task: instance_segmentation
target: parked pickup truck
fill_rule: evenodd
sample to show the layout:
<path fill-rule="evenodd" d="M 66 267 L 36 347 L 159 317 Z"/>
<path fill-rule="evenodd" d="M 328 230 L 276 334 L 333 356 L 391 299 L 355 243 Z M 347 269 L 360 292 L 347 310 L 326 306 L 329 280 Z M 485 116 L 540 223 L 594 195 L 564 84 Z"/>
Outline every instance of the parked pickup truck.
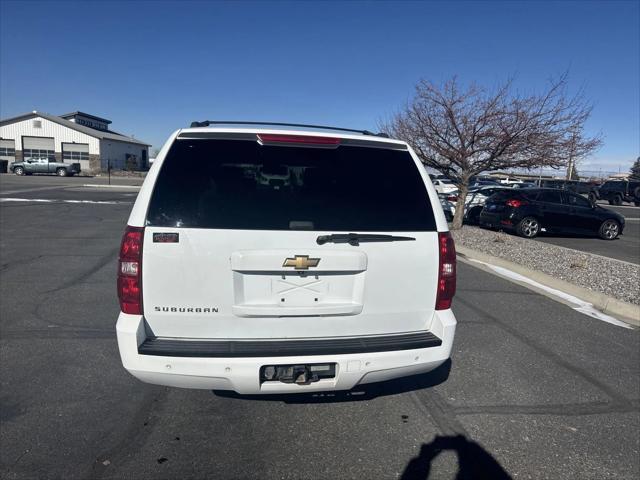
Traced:
<path fill-rule="evenodd" d="M 42 158 L 32 158 L 19 162 L 13 162 L 9 167 L 11 171 L 17 175 L 42 174 L 55 174 L 62 177 L 75 175 L 80 173 L 81 169 L 79 163 L 65 163 L 56 161 L 43 156 Z"/>

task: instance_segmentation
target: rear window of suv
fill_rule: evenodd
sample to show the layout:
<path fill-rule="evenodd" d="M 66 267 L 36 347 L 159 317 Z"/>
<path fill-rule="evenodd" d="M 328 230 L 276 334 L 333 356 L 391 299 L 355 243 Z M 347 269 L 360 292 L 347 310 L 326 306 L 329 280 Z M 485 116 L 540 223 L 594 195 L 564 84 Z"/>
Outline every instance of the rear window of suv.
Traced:
<path fill-rule="evenodd" d="M 270 230 L 372 231 L 436 231 L 435 219 L 426 189 L 418 169 L 408 151 L 345 145 L 330 149 L 264 145 L 248 140 L 224 140 L 199 139 L 195 140 L 177 140 L 170 149 L 158 175 L 147 213 L 147 225 L 169 227 L 223 229 Z"/>

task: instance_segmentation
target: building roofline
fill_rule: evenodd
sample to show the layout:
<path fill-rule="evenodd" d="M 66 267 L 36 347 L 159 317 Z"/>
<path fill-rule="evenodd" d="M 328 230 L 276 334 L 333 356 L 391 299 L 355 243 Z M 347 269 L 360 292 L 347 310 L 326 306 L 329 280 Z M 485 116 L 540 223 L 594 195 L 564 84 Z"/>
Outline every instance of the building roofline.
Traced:
<path fill-rule="evenodd" d="M 147 146 L 151 146 L 152 145 L 134 138 L 110 132 L 106 132 L 81 125 L 62 118 L 58 116 L 36 111 L 32 111 L 18 116 L 0 120 L 0 126 L 2 126 L 38 116 L 53 122 L 101 140 L 111 140 Z"/>
<path fill-rule="evenodd" d="M 29 112 L 12 117 L 4 119 L 0 119 L 0 126 L 1 126 L 23 120 L 28 118 L 34 116 L 40 115 L 40 113 L 36 111 L 31 111 L 33 112 Z"/>
<path fill-rule="evenodd" d="M 72 117 L 78 115 L 79 115 L 96 120 L 97 120 L 104 123 L 110 124 L 113 122 L 112 121 L 104 118 L 89 114 L 79 111 L 74 111 L 76 112 L 71 112 L 66 114 L 60 115 L 58 115 L 62 118 L 67 119 L 67 117 Z"/>

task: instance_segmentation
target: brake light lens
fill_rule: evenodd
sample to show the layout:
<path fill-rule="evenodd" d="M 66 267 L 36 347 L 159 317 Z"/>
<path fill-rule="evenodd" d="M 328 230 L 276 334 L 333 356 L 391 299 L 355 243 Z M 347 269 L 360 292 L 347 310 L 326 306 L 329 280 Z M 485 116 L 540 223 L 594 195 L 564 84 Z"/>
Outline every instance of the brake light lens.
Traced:
<path fill-rule="evenodd" d="M 456 288 L 456 256 L 454 240 L 449 232 L 438 232 L 439 252 L 439 266 L 438 281 L 436 301 L 436 310 L 445 310 L 451 308 L 452 300 L 455 294 Z"/>
<path fill-rule="evenodd" d="M 135 227 L 127 226 L 122 239 L 119 257 L 117 285 L 118 296 L 122 313 L 141 315 L 143 314 L 142 298 L 142 252 L 144 233 L 144 227 Z"/>
<path fill-rule="evenodd" d="M 315 136 L 299 135 L 271 134 L 259 134 L 257 135 L 259 143 L 264 144 L 282 144 L 305 145 L 330 147 L 334 146 L 337 147 L 340 143 L 340 138 Z"/>
<path fill-rule="evenodd" d="M 446 197 L 448 201 L 453 202 L 457 202 L 458 198 L 457 196 L 453 195 Z"/>
<path fill-rule="evenodd" d="M 510 199 L 506 201 L 506 204 L 507 206 L 517 208 L 523 205 L 526 205 L 526 202 L 523 201 L 518 199 Z"/>

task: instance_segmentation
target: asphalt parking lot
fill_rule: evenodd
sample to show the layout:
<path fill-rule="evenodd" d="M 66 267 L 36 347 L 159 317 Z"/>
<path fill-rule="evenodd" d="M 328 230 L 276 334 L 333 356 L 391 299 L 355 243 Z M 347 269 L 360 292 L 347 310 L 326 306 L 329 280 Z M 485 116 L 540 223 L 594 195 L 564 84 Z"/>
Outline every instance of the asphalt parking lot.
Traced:
<path fill-rule="evenodd" d="M 115 478 L 279 478 L 471 478 L 636 479 L 640 474 L 640 333 L 596 320 L 555 301 L 461 262 L 454 308 L 459 323 L 451 362 L 434 373 L 339 394 L 249 398 L 206 391 L 171 389 L 143 384 L 127 374 L 121 365 L 114 333 L 119 304 L 115 296 L 116 260 L 121 233 L 136 193 L 133 189 L 82 187 L 104 179 L 1 176 L 0 187 L 0 478 L 28 478 L 102 479 Z M 31 201 L 7 201 L 2 198 L 23 198 Z"/>
<path fill-rule="evenodd" d="M 540 241 L 613 258 L 637 264 L 640 264 L 640 207 L 630 206 L 611 206 L 604 202 L 600 202 L 600 205 L 605 208 L 610 209 L 625 216 L 625 228 L 623 234 L 613 241 L 609 242 L 596 237 L 573 236 L 564 234 L 544 234 L 536 238 Z"/>

